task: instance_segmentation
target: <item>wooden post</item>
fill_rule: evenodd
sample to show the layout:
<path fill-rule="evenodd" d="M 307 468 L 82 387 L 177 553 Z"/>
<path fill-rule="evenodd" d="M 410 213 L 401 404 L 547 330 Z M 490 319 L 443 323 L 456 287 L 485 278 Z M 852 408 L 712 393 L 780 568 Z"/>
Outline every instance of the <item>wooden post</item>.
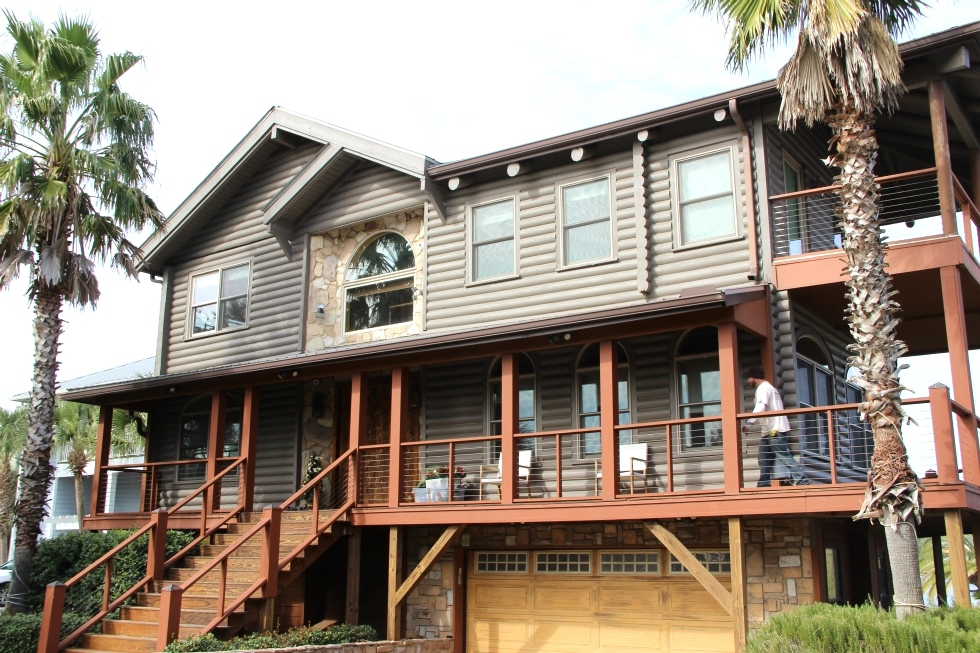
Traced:
<path fill-rule="evenodd" d="M 618 449 L 616 427 L 618 420 L 618 354 L 616 341 L 606 340 L 599 343 L 599 373 L 601 460 L 602 487 L 601 496 L 602 500 L 615 500 L 618 488 L 619 473 L 617 461 Z"/>
<path fill-rule="evenodd" d="M 262 579 L 266 581 L 262 591 L 262 596 L 267 599 L 274 598 L 278 595 L 279 552 L 282 508 L 278 506 L 269 506 L 262 510 L 263 520 L 268 519 L 269 523 L 262 531 L 260 560 Z"/>
<path fill-rule="evenodd" d="M 95 517 L 103 512 L 105 506 L 107 473 L 104 467 L 108 466 L 111 443 L 111 433 L 113 409 L 109 406 L 101 406 L 100 409 L 96 448 L 94 459 L 94 472 L 92 482 L 92 490 L 90 500 L 90 516 Z"/>
<path fill-rule="evenodd" d="M 355 456 L 366 428 L 367 406 L 367 383 L 366 375 L 362 372 L 354 372 L 351 377 L 349 449 L 355 452 Z M 348 498 L 357 502 L 359 498 L 359 481 L 358 477 L 359 469 L 356 458 L 352 458 L 353 463 L 348 479 L 350 495 Z"/>
<path fill-rule="evenodd" d="M 968 575 L 966 561 L 963 524 L 959 510 L 945 510 L 944 515 L 949 559 L 950 563 L 953 589 L 953 600 L 956 606 L 968 608 L 972 607 L 971 597 L 969 591 Z"/>
<path fill-rule="evenodd" d="M 64 604 L 67 586 L 59 581 L 47 585 L 45 592 L 45 600 L 42 616 L 40 636 L 38 646 L 37 653 L 58 653 L 64 608 Z"/>
<path fill-rule="evenodd" d="M 744 544 L 741 517 L 736 516 L 728 518 L 731 573 L 731 603 L 734 628 L 735 649 L 736 653 L 743 653 L 747 642 L 748 629 L 747 602 L 747 594 L 744 553 Z"/>
<path fill-rule="evenodd" d="M 507 353 L 502 355 L 501 368 L 501 444 L 500 467 L 501 482 L 500 499 L 503 504 L 513 504 L 516 492 L 517 458 L 515 436 L 518 432 L 519 408 L 519 363 L 518 354 Z"/>
<path fill-rule="evenodd" d="M 948 607 L 948 602 L 941 537 L 935 534 L 931 539 L 932 543 L 935 578 L 938 604 L 944 607 Z"/>
<path fill-rule="evenodd" d="M 361 556 L 361 529 L 355 526 L 348 540 L 347 583 L 346 587 L 345 622 L 349 624 L 359 624 L 359 599 Z"/>
<path fill-rule="evenodd" d="M 403 367 L 399 367 L 392 370 L 389 458 L 389 470 L 388 477 L 389 487 L 388 500 L 389 506 L 395 508 L 399 505 L 402 486 L 401 443 L 405 438 L 408 416 L 410 381 L 409 370 Z"/>
<path fill-rule="evenodd" d="M 952 375 L 953 399 L 971 413 L 965 418 L 958 415 L 960 451 L 963 473 L 963 481 L 980 486 L 980 450 L 978 452 L 977 425 L 972 416 L 975 412 L 968 350 L 968 341 L 960 270 L 954 266 L 948 266 L 940 269 L 943 302 L 949 356 Z"/>
<path fill-rule="evenodd" d="M 245 469 L 239 469 L 238 473 L 242 483 L 243 494 L 240 498 L 244 510 L 248 512 L 252 511 L 254 507 L 254 501 L 258 430 L 258 416 L 259 394 L 258 388 L 252 386 L 245 388 L 243 403 L 241 445 L 240 455 L 246 456 Z"/>
<path fill-rule="evenodd" d="M 939 78 L 928 83 L 929 106 L 934 150 L 940 208 L 944 234 L 953 235 L 957 233 L 948 132 L 944 93 L 944 82 Z"/>
<path fill-rule="evenodd" d="M 151 580 L 158 581 L 163 579 L 165 570 L 168 514 L 166 509 L 153 510 L 150 517 L 152 528 L 150 532 L 148 548 L 147 568 L 146 573 Z"/>
<path fill-rule="evenodd" d="M 178 638 L 181 612 L 181 605 L 183 589 L 179 585 L 171 584 L 161 588 L 159 603 L 157 638 L 155 650 L 161 651 L 170 643 Z"/>
<path fill-rule="evenodd" d="M 682 563 L 687 570 L 718 603 L 729 615 L 733 614 L 732 605 L 733 601 L 732 594 L 710 573 L 690 550 L 672 533 L 657 521 L 649 523 L 644 523 L 644 527 L 659 540 L 670 553 Z"/>
<path fill-rule="evenodd" d="M 211 480 L 218 474 L 218 459 L 223 453 L 226 409 L 226 393 L 222 391 L 215 391 L 212 396 L 210 415 L 208 446 L 206 469 L 206 482 Z M 218 482 L 206 489 L 206 496 L 202 506 L 202 513 L 205 515 L 220 507 L 221 492 Z"/>
<path fill-rule="evenodd" d="M 403 547 L 403 541 L 401 537 L 401 528 L 397 526 L 391 526 L 389 530 L 388 586 L 388 603 L 386 629 L 387 640 L 398 640 L 401 634 L 401 610 L 396 598 L 399 586 L 402 569 Z"/>
<path fill-rule="evenodd" d="M 938 383 L 929 387 L 929 395 L 932 425 L 938 470 L 938 479 L 942 482 L 958 482 L 958 471 L 952 417 L 952 409 L 950 401 L 949 390 L 945 385 Z"/>
<path fill-rule="evenodd" d="M 464 653 L 464 641 L 466 628 L 465 617 L 466 593 L 465 595 L 466 553 L 462 546 L 457 546 L 453 552 L 453 596 L 452 607 L 453 617 L 452 621 L 453 653 Z"/>
<path fill-rule="evenodd" d="M 812 518 L 808 521 L 810 525 L 813 579 L 814 602 L 827 602 L 828 598 L 826 556 L 825 549 L 824 531 L 825 521 Z"/>
<path fill-rule="evenodd" d="M 734 322 L 728 322 L 718 325 L 718 348 L 721 391 L 722 425 L 725 493 L 738 493 L 742 486 L 742 475 L 741 434 L 737 415 L 741 407 L 741 383 L 739 366 L 737 328 Z"/>

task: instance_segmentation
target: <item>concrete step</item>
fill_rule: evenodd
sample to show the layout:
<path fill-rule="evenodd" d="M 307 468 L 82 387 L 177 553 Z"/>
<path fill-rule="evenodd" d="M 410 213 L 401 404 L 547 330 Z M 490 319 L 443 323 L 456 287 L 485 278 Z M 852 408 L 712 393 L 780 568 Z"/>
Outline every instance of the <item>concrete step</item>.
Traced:
<path fill-rule="evenodd" d="M 83 636 L 83 648 L 88 650 L 111 651 L 119 651 L 125 653 L 154 653 L 156 649 L 156 637 L 136 637 L 132 636 L 88 633 Z"/>

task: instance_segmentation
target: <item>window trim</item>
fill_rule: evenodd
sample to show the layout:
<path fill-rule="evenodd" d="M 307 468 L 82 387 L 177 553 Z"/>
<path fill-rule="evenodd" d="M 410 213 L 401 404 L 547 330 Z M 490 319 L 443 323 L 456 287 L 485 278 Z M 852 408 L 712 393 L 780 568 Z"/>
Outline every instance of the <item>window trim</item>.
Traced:
<path fill-rule="evenodd" d="M 419 260 L 412 242 L 400 232 L 392 229 L 384 229 L 373 233 L 356 247 L 342 270 L 340 288 L 341 298 L 340 335 L 369 333 L 377 330 L 406 325 L 416 324 L 415 315 L 415 303 L 419 300 L 417 283 L 419 270 Z M 347 329 L 349 304 L 348 296 L 351 291 L 377 284 L 402 280 L 407 283 L 403 286 L 391 287 L 389 291 L 411 288 L 413 292 L 412 307 L 412 318 L 406 321 L 353 330 Z M 346 275 L 351 266 L 368 245 L 387 233 L 396 235 L 404 240 L 412 252 L 415 266 L 410 270 L 401 270 L 350 281 L 346 280 Z"/>
<path fill-rule="evenodd" d="M 681 380 L 680 367 L 683 362 L 709 358 L 713 356 L 717 362 L 720 375 L 720 353 L 717 349 L 714 353 L 702 353 L 679 355 L 678 353 L 685 339 L 698 329 L 713 326 L 712 324 L 699 327 L 695 327 L 685 330 L 677 341 L 673 349 L 673 366 L 674 381 L 671 385 L 671 389 L 674 394 L 671 400 L 671 409 L 676 419 L 680 420 L 685 419 L 680 414 L 684 405 L 690 406 L 695 404 L 682 404 L 681 399 L 680 384 Z M 720 449 L 723 445 L 723 439 L 716 444 L 699 447 L 686 447 L 680 427 L 678 428 L 677 451 L 672 452 L 673 457 L 694 456 L 701 456 L 703 451 Z M 699 402 L 700 406 L 717 403 L 721 407 L 721 399 L 717 402 Z M 717 422 L 722 422 L 722 417 L 719 413 Z"/>
<path fill-rule="evenodd" d="M 615 210 L 614 188 L 615 168 L 588 174 L 557 182 L 554 188 L 554 203 L 556 215 L 556 271 L 560 271 L 596 266 L 618 261 L 618 245 L 616 235 L 616 224 L 617 218 Z M 608 194 L 609 213 L 610 249 L 608 256 L 574 263 L 566 263 L 565 222 L 565 212 L 563 192 L 565 188 L 597 181 L 606 178 Z"/>
<path fill-rule="evenodd" d="M 663 566 L 667 576 L 692 576 L 691 572 L 685 567 L 681 561 L 668 551 L 666 556 L 666 564 Z M 689 549 L 692 555 L 716 553 L 729 556 L 728 564 L 730 568 L 728 572 L 723 571 L 713 572 L 708 570 L 712 576 L 731 576 L 731 553 L 728 549 L 714 548 Z M 675 562 L 681 564 L 685 568 L 681 571 L 673 571 L 672 566 Z M 725 564 L 723 560 L 717 564 Z M 704 563 L 702 561 L 702 566 L 706 568 Z"/>
<path fill-rule="evenodd" d="M 662 549 L 637 549 L 601 549 L 597 551 L 596 560 L 596 575 L 617 578 L 639 578 L 662 577 L 664 570 Z M 655 562 L 648 560 L 642 564 L 652 564 L 656 564 L 656 571 L 634 572 L 603 571 L 602 566 L 604 564 L 602 559 L 603 555 L 616 555 L 619 554 L 623 555 L 634 554 L 642 554 L 646 556 L 654 556 Z M 616 564 L 616 561 L 610 561 L 609 564 Z M 628 564 L 625 560 L 621 564 Z M 630 564 L 637 564 L 635 560 Z"/>
<path fill-rule="evenodd" d="M 188 273 L 187 302 L 184 340 L 204 338 L 248 329 L 250 325 L 252 302 L 253 278 L 253 257 L 222 265 L 198 269 Z M 218 273 L 218 295 L 215 301 L 218 307 L 216 314 L 216 327 L 220 322 L 220 309 L 222 298 L 220 292 L 221 273 L 225 270 L 242 266 L 247 264 L 248 270 L 248 288 L 245 295 L 246 301 L 246 317 L 244 325 L 211 330 L 195 334 L 193 329 L 194 309 L 197 305 L 193 303 L 194 279 L 214 273 Z"/>
<path fill-rule="evenodd" d="M 723 144 L 715 144 L 675 154 L 669 157 L 672 232 L 673 250 L 680 251 L 744 239 L 743 216 L 738 199 L 741 187 L 741 172 L 736 155 L 739 145 L 734 141 L 727 141 Z M 731 175 L 734 226 L 733 233 L 716 238 L 685 244 L 682 231 L 679 164 L 690 160 L 708 156 L 726 151 L 728 151 Z M 712 196 L 701 200 L 716 198 Z"/>
<path fill-rule="evenodd" d="M 487 284 L 516 279 L 521 277 L 520 260 L 520 240 L 519 217 L 520 207 L 519 194 L 515 194 L 474 202 L 466 206 L 466 227 L 465 231 L 466 253 L 466 287 Z M 509 200 L 513 202 L 512 238 L 514 245 L 514 252 L 513 269 L 512 273 L 483 278 L 476 278 L 475 273 L 476 258 L 474 254 L 474 248 L 479 244 L 485 243 L 475 243 L 474 209 L 484 206 L 504 202 Z M 503 242 L 502 238 L 486 242 Z"/>

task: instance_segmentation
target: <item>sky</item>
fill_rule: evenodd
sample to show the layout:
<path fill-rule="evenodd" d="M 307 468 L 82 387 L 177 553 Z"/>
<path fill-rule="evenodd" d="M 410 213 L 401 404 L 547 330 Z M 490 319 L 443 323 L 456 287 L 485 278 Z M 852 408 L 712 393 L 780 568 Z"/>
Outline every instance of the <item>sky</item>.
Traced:
<path fill-rule="evenodd" d="M 724 27 L 714 18 L 688 13 L 685 3 L 630 0 L 595 1 L 391 2 L 196 1 L 59 3 L 37 0 L 3 4 L 21 20 L 33 15 L 49 24 L 62 12 L 69 16 L 87 14 L 100 29 L 103 52 L 133 51 L 144 55 L 146 64 L 121 79 L 122 88 L 155 109 L 158 118 L 154 152 L 158 168 L 149 192 L 168 216 L 272 106 L 276 105 L 424 154 L 445 163 L 651 111 L 772 78 L 791 52 L 785 44 L 770 50 L 740 75 L 725 70 L 726 40 Z M 65 380 L 154 355 L 160 290 L 144 276 L 138 283 L 106 269 L 99 276 L 102 295 L 96 310 L 67 308 L 59 356 L 59 378 Z M 11 397 L 30 389 L 33 357 L 32 314 L 21 282 L 0 293 L 0 406 L 12 407 Z M 980 4 L 973 0 L 935 0 L 907 39 L 980 20 Z M 930 383 L 950 377 L 941 359 L 914 363 L 903 378 L 920 397 Z"/>

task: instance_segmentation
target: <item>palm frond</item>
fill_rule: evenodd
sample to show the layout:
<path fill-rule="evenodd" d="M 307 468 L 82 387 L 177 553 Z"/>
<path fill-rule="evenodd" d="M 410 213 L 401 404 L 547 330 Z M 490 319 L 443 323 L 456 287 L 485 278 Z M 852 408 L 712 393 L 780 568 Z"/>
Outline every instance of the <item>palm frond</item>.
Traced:
<path fill-rule="evenodd" d="M 786 41 L 798 26 L 801 14 L 801 0 L 690 0 L 689 7 L 703 14 L 715 14 L 726 27 L 730 40 L 728 57 L 726 63 L 731 70 L 742 71 L 750 60 L 764 48 Z"/>

